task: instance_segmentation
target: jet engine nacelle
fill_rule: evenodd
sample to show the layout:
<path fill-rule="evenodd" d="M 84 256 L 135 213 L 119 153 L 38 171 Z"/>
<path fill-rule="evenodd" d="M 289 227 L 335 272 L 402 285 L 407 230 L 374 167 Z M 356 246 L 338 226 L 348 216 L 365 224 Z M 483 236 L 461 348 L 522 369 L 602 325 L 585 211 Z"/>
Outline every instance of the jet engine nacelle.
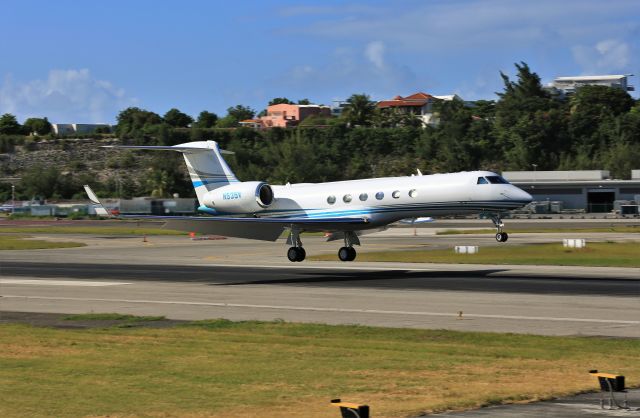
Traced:
<path fill-rule="evenodd" d="M 245 182 L 233 183 L 207 192 L 204 199 L 204 205 L 217 211 L 224 213 L 251 213 L 258 212 L 270 206 L 274 200 L 273 190 L 267 183 L 255 181 L 256 182 Z"/>

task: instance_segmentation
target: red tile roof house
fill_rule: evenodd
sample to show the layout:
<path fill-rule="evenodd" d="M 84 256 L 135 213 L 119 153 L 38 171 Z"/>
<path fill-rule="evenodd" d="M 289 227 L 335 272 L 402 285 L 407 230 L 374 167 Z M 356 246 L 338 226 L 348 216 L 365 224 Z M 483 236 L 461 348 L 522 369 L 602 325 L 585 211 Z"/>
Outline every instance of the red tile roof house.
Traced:
<path fill-rule="evenodd" d="M 420 118 L 425 126 L 437 124 L 437 119 L 434 115 L 433 110 L 433 104 L 438 98 L 422 92 L 419 92 L 406 97 L 397 96 L 390 100 L 384 100 L 377 103 L 377 108 L 382 109 L 398 109 L 401 111 L 413 114 Z"/>
<path fill-rule="evenodd" d="M 313 115 L 326 116 L 326 117 L 331 116 L 331 111 L 328 106 L 310 105 L 284 104 L 278 104 L 267 107 L 267 115 L 260 118 L 264 127 L 289 127 L 296 126 L 302 121 L 308 117 Z"/>

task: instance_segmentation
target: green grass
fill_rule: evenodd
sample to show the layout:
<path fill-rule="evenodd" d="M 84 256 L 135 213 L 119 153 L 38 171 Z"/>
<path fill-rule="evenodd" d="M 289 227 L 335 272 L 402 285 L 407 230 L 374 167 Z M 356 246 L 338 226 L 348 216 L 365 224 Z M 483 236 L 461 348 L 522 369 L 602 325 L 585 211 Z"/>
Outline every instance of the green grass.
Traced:
<path fill-rule="evenodd" d="M 52 242 L 41 240 L 26 239 L 26 236 L 6 235 L 0 235 L 0 250 L 22 250 L 47 249 L 81 247 L 86 245 L 84 243 L 70 242 Z"/>
<path fill-rule="evenodd" d="M 548 227 L 542 228 L 518 228 L 517 225 L 512 225 L 512 230 L 518 233 L 640 233 L 640 225 L 601 227 L 569 228 L 552 228 Z M 495 234 L 495 229 L 478 229 L 474 230 L 470 229 L 448 229 L 443 231 L 437 231 L 435 235 L 478 234 Z"/>
<path fill-rule="evenodd" d="M 22 227 L 0 227 L 0 233 L 35 233 L 58 234 L 79 234 L 102 235 L 185 235 L 188 233 L 168 229 L 144 227 L 126 226 L 32 226 L 24 226 Z"/>
<path fill-rule="evenodd" d="M 564 248 L 561 244 L 505 245 L 481 247 L 478 254 L 455 254 L 452 248 L 444 250 L 392 251 L 380 252 L 359 252 L 355 261 L 393 262 L 446 263 L 471 264 L 502 264 L 535 265 L 597 266 L 614 267 L 640 267 L 640 243 L 636 242 L 626 243 L 597 243 L 587 242 L 586 248 L 579 249 L 571 248 Z M 312 260 L 335 261 L 336 257 L 332 254 L 307 257 Z"/>
<path fill-rule="evenodd" d="M 143 322 L 152 321 L 157 321 L 167 319 L 163 316 L 138 316 L 125 314 L 111 313 L 87 313 L 85 314 L 79 314 L 69 315 L 63 318 L 64 320 L 75 321 L 96 321 L 98 320 L 103 321 L 107 320 L 112 321 Z"/>
<path fill-rule="evenodd" d="M 237 322 L 214 320 L 167 329 L 121 328 L 78 330 L 41 328 L 12 324 L 0 324 L 0 417 L 74 417 L 78 416 L 141 417 L 265 417 L 303 416 L 309 418 L 336 416 L 339 412 L 329 405 L 330 399 L 339 397 L 346 401 L 368 403 L 377 418 L 417 415 L 423 411 L 470 408 L 499 403 L 537 400 L 598 388 L 595 379 L 586 372 L 591 368 L 626 375 L 629 386 L 639 385 L 640 364 L 637 360 L 640 344 L 638 339 L 566 338 L 523 335 L 285 323 L 281 322 Z"/>

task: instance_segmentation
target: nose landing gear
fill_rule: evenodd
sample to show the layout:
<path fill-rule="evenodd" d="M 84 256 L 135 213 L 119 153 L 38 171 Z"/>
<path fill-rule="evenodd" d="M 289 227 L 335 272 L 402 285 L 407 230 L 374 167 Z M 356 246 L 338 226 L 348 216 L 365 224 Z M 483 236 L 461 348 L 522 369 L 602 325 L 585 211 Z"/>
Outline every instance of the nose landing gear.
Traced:
<path fill-rule="evenodd" d="M 501 220 L 500 216 L 498 215 L 493 215 L 492 214 L 491 219 L 497 230 L 497 232 L 495 236 L 496 241 L 499 242 L 506 242 L 508 239 L 508 233 L 504 232 L 503 231 L 504 224 Z"/>

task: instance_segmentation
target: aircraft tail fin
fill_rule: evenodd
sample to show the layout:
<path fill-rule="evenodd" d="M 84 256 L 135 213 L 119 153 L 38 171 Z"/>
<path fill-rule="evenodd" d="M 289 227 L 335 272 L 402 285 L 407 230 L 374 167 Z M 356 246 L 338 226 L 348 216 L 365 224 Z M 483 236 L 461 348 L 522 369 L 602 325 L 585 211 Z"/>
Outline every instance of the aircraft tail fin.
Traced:
<path fill-rule="evenodd" d="M 216 141 L 200 141 L 168 146 L 137 146 L 121 145 L 103 146 L 107 148 L 149 150 L 177 151 L 181 152 L 183 156 L 200 205 L 204 204 L 204 197 L 207 192 L 234 182 L 238 182 L 238 180 L 222 156 L 222 154 L 233 154 L 233 152 L 221 150 Z"/>
<path fill-rule="evenodd" d="M 90 187 L 89 185 L 84 185 L 84 188 L 89 198 L 92 202 L 94 204 L 94 208 L 96 212 L 96 214 L 102 217 L 114 217 L 103 205 L 99 200 L 97 196 Z"/>

